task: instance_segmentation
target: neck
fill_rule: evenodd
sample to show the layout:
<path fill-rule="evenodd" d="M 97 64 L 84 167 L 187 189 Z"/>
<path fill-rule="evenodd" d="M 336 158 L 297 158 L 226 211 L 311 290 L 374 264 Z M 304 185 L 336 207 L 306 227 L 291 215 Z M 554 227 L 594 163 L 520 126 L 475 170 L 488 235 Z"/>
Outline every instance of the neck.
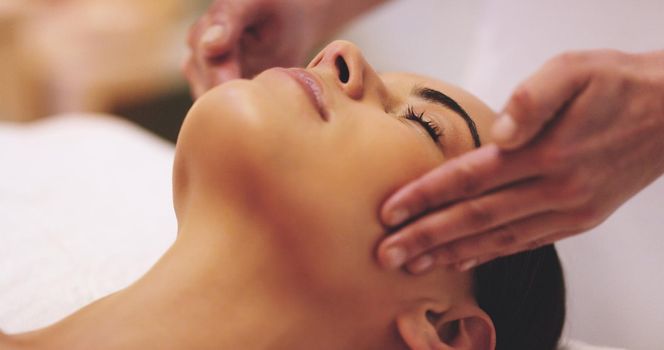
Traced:
<path fill-rule="evenodd" d="M 330 330 L 340 320 L 320 318 L 329 310 L 319 310 L 316 302 L 300 291 L 293 290 L 298 283 L 287 283 L 297 278 L 277 263 L 266 232 L 253 226 L 229 224 L 221 226 L 217 223 L 192 219 L 181 222 L 178 238 L 174 244 L 151 270 L 131 286 L 95 302 L 50 327 L 10 338 L 5 342 L 19 349 L 97 349 L 101 350 L 124 349 L 201 349 L 205 348 L 236 349 L 324 349 L 318 344 L 327 344 L 331 349 L 344 347 Z M 194 221 L 199 225 L 187 225 Z"/>

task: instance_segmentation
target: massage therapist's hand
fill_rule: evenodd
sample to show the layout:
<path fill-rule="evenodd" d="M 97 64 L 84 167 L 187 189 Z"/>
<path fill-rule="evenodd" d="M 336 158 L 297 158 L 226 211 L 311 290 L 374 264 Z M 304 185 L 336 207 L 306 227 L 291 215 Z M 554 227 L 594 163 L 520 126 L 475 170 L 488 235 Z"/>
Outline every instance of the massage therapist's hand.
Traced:
<path fill-rule="evenodd" d="M 564 54 L 551 60 L 516 89 L 492 130 L 494 143 L 451 160 L 396 192 L 383 206 L 381 216 L 386 225 L 397 229 L 380 244 L 378 251 L 379 260 L 387 267 L 396 267 L 405 262 L 408 270 L 417 273 L 436 265 L 449 265 L 465 270 L 494 258 L 537 247 L 589 230 L 602 222 L 625 201 L 664 173 L 664 51 L 638 55 L 605 50 Z"/>
<path fill-rule="evenodd" d="M 204 15 L 194 24 L 190 31 L 188 41 L 191 53 L 184 67 L 184 72 L 191 85 L 193 95 L 197 97 L 213 87 L 231 79 L 251 76 L 267 68 L 280 65 L 287 66 L 296 66 L 303 63 L 309 51 L 315 43 L 315 24 L 306 13 L 303 0 L 215 0 Z"/>
<path fill-rule="evenodd" d="M 190 55 L 184 65 L 183 70 L 190 84 L 193 94 L 196 98 L 213 87 L 231 79 L 250 77 L 268 68 L 278 66 L 292 67 L 302 65 L 315 45 L 352 18 L 386 0 L 215 0 L 204 15 L 191 28 L 188 40 Z"/>

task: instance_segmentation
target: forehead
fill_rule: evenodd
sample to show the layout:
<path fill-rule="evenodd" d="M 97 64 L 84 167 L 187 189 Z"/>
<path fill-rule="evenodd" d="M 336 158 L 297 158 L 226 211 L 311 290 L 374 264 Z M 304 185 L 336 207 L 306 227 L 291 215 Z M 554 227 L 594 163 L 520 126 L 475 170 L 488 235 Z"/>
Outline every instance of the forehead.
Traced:
<path fill-rule="evenodd" d="M 392 95 L 407 101 L 412 92 L 413 87 L 425 87 L 437 90 L 447 95 L 456 101 L 471 117 L 475 122 L 483 144 L 490 142 L 489 137 L 489 130 L 497 114 L 478 98 L 466 91 L 454 85 L 434 79 L 416 74 L 400 72 L 381 73 L 380 75 L 382 80 Z"/>

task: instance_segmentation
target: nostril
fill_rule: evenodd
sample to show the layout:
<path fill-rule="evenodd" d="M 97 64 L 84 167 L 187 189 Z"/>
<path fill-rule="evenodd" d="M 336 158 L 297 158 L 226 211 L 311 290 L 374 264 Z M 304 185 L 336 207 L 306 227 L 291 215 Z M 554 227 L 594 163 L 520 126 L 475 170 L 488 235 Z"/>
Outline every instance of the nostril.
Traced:
<path fill-rule="evenodd" d="M 346 83 L 348 83 L 349 79 L 349 74 L 350 74 L 348 66 L 344 58 L 341 55 L 336 58 L 335 63 L 336 66 L 338 70 L 339 76 L 340 81 L 345 84 Z"/>

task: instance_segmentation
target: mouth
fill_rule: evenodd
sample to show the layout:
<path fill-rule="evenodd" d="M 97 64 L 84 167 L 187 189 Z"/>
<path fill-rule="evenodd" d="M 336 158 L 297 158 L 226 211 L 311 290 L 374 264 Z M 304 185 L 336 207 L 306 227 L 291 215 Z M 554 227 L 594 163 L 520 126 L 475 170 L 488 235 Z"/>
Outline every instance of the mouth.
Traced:
<path fill-rule="evenodd" d="M 322 85 L 315 75 L 303 69 L 297 68 L 279 68 L 279 70 L 287 74 L 297 82 L 303 89 L 307 95 L 310 101 L 314 106 L 324 121 L 328 121 L 328 116 L 326 112 L 323 96 L 323 90 Z"/>

